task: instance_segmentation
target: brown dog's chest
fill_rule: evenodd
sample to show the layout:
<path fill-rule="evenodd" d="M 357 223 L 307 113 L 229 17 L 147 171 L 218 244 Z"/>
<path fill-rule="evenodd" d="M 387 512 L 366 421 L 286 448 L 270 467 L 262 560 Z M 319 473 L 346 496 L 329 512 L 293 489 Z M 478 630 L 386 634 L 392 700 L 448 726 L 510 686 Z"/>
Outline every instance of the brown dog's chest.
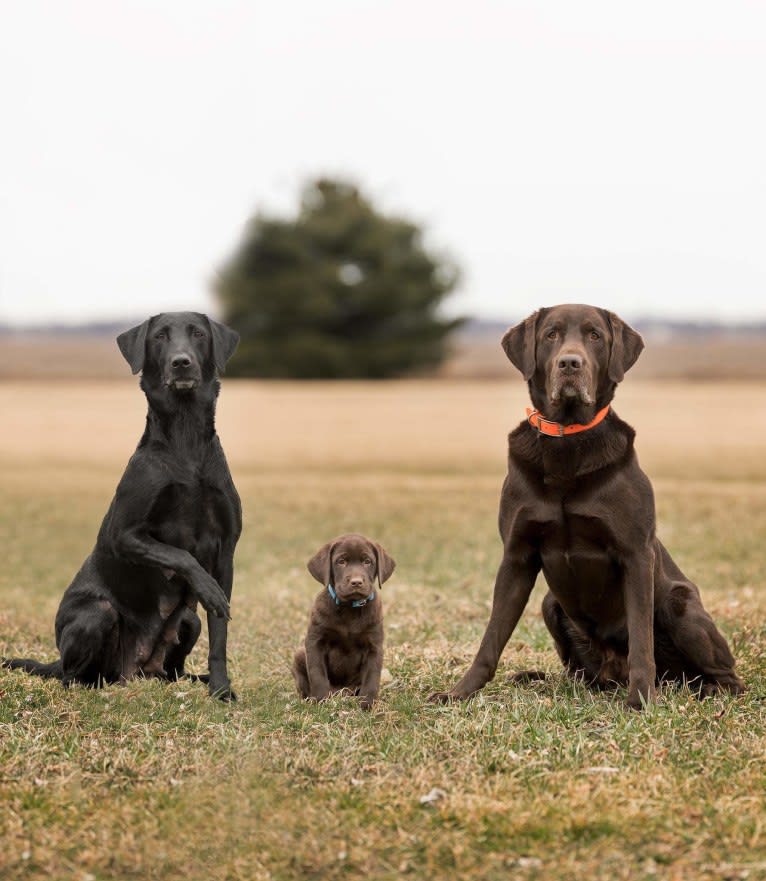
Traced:
<path fill-rule="evenodd" d="M 610 522 L 592 514 L 584 514 L 562 502 L 557 505 L 542 506 L 536 513 L 531 513 L 521 531 L 525 543 L 531 539 L 540 556 L 543 574 L 549 587 L 569 617 L 591 636 L 607 640 L 616 638 L 623 631 L 625 624 L 625 612 L 623 592 L 623 569 L 620 563 L 616 537 Z"/>

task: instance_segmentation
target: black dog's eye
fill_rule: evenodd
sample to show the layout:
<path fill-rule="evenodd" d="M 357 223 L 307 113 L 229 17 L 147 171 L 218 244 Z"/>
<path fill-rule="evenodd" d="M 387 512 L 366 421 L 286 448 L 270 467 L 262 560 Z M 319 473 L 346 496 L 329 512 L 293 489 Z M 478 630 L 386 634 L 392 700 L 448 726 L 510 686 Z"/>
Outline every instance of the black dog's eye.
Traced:
<path fill-rule="evenodd" d="M 547 336 L 547 339 L 553 341 L 557 339 L 559 335 L 557 330 L 553 330 L 549 331 L 546 336 Z"/>
<path fill-rule="evenodd" d="M 601 338 L 600 334 L 594 330 L 590 332 L 589 336 L 591 340 L 597 341 Z"/>

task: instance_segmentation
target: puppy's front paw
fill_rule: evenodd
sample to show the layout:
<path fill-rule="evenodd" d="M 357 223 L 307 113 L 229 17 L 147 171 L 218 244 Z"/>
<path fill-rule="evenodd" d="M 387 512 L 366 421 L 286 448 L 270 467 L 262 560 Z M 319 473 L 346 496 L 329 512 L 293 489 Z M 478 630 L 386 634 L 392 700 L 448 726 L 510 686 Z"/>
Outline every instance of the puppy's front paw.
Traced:
<path fill-rule="evenodd" d="M 442 704 L 442 705 L 465 700 L 467 699 L 460 695 L 450 691 L 451 692 L 435 692 L 429 695 L 428 700 L 429 703 Z"/>

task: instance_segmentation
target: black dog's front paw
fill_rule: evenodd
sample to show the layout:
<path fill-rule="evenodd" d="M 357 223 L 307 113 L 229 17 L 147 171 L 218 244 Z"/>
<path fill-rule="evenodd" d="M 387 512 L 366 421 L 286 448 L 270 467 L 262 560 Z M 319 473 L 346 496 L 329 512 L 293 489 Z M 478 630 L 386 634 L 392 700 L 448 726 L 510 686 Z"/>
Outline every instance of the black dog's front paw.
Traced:
<path fill-rule="evenodd" d="M 236 693 L 233 691 L 229 682 L 218 683 L 211 680 L 209 682 L 209 692 L 210 696 L 219 700 L 226 702 L 236 702 L 238 699 Z"/>

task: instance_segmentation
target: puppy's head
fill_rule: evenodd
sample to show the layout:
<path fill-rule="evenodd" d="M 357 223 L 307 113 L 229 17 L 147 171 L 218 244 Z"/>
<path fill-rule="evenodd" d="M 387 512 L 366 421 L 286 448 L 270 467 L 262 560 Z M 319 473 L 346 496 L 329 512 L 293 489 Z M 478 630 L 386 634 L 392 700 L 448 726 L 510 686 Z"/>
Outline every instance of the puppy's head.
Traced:
<path fill-rule="evenodd" d="M 532 402 L 546 419 L 565 423 L 586 423 L 612 399 L 616 385 L 622 380 L 626 371 L 634 364 L 643 348 L 643 341 L 639 334 L 612 312 L 587 305 L 567 304 L 538 310 L 504 335 L 502 345 L 509 359 L 522 373 L 529 386 Z"/>
<path fill-rule="evenodd" d="M 364 599 L 372 593 L 377 579 L 381 585 L 388 580 L 395 568 L 395 562 L 379 544 L 359 534 L 346 534 L 339 537 L 321 547 L 307 564 L 309 571 L 314 578 L 325 586 L 332 585 L 339 599 L 344 602 Z"/>

